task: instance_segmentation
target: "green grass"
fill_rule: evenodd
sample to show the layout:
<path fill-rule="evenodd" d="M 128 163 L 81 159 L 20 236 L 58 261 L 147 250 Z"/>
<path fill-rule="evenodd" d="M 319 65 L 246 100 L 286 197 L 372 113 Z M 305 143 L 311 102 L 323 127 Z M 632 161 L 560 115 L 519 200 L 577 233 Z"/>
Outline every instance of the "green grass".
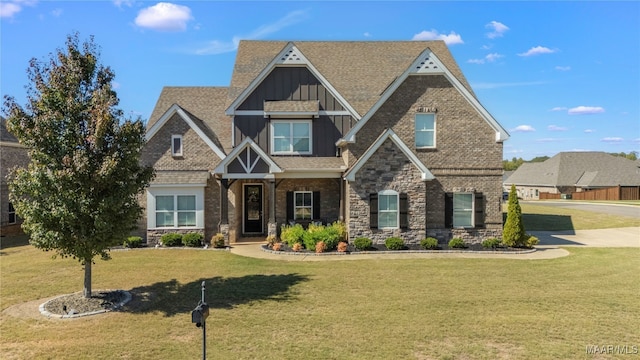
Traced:
<path fill-rule="evenodd" d="M 200 282 L 206 280 L 208 302 L 213 306 L 207 325 L 209 359 L 557 359 L 584 358 L 587 344 L 636 344 L 639 337 L 640 302 L 636 301 L 640 288 L 640 249 L 571 249 L 572 256 L 551 260 L 440 259 L 374 260 L 311 262 L 276 261 L 244 258 L 226 252 L 191 250 L 137 250 L 112 252 L 112 261 L 97 261 L 93 268 L 93 289 L 126 289 L 134 294 L 134 300 L 125 311 L 67 321 L 53 320 L 37 317 L 14 317 L 3 312 L 0 316 L 0 359 L 193 359 L 201 357 L 202 330 L 190 323 L 190 312 L 200 299 Z M 50 255 L 26 245 L 15 244 L 3 249 L 0 259 L 1 291 L 0 309 L 39 299 L 81 290 L 83 272 L 79 264 L 71 259 L 51 260 Z"/>
<path fill-rule="evenodd" d="M 611 228 L 632 227 L 636 227 L 640 226 L 640 219 L 636 218 L 610 215 L 580 210 L 540 205 L 529 203 L 521 203 L 523 223 L 526 231 L 550 231 L 573 230 L 604 229 Z M 503 205 L 504 216 L 506 216 L 507 206 Z"/>

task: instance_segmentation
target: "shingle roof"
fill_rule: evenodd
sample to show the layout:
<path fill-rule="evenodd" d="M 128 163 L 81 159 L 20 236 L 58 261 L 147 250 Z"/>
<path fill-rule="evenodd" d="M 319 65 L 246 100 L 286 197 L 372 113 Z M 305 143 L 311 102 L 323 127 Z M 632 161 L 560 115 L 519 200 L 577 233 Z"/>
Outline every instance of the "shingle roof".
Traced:
<path fill-rule="evenodd" d="M 148 130 L 173 104 L 179 105 L 190 117 L 199 128 L 209 136 L 216 145 L 227 153 L 231 152 L 231 119 L 224 114 L 226 99 L 227 101 L 228 88 L 224 87 L 164 87 L 154 109 L 147 125 Z"/>
<path fill-rule="evenodd" d="M 361 115 L 365 114 L 375 103 L 384 91 L 396 77 L 400 76 L 425 49 L 430 48 L 455 77 L 473 94 L 472 90 L 444 42 L 438 41 L 297 41 L 292 42 L 309 61 L 357 111 Z M 248 41 L 242 40 L 239 44 L 229 92 L 229 105 L 289 43 L 285 41 Z"/>
<path fill-rule="evenodd" d="M 331 169 L 333 170 L 346 169 L 346 166 L 342 157 L 303 157 L 291 156 L 283 157 L 273 156 L 272 159 L 284 170 L 312 170 L 319 171 Z"/>
<path fill-rule="evenodd" d="M 264 113 L 275 112 L 299 112 L 318 113 L 319 109 L 319 103 L 316 99 L 311 101 L 264 101 Z"/>
<path fill-rule="evenodd" d="M 163 184 L 206 184 L 207 180 L 209 179 L 210 175 L 208 171 L 172 171 L 165 170 L 161 171 L 157 171 L 154 179 L 151 183 L 156 185 Z"/>
<path fill-rule="evenodd" d="M 506 184 L 552 186 L 608 187 L 617 185 L 630 186 L 640 185 L 640 169 L 635 161 L 601 152 L 562 152 L 541 163 L 526 163 L 521 166 L 507 179 Z"/>

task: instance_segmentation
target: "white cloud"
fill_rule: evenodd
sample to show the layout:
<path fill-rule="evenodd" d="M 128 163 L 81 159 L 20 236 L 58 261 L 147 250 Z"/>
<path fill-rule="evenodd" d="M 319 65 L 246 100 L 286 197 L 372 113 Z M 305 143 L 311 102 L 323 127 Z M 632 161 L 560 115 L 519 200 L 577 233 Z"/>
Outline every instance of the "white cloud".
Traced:
<path fill-rule="evenodd" d="M 493 39 L 498 37 L 502 37 L 505 32 L 509 30 L 509 27 L 499 22 L 495 21 L 491 21 L 491 22 L 485 25 L 485 27 L 492 30 L 492 31 L 486 34 L 488 38 Z"/>
<path fill-rule="evenodd" d="M 635 143 L 640 143 L 640 138 L 635 138 L 637 139 L 633 139 L 632 142 Z"/>
<path fill-rule="evenodd" d="M 565 107 L 555 107 L 549 110 L 550 111 L 564 111 L 568 109 Z"/>
<path fill-rule="evenodd" d="M 449 35 L 440 34 L 437 30 L 433 29 L 430 31 L 423 31 L 413 36 L 412 40 L 442 40 L 448 45 L 460 44 L 464 43 L 460 35 L 455 33 L 456 32 L 451 31 Z"/>
<path fill-rule="evenodd" d="M 513 132 L 534 132 L 536 131 L 532 126 L 528 125 L 520 125 L 510 131 Z"/>
<path fill-rule="evenodd" d="M 5 18 L 10 18 L 22 10 L 21 6 L 15 3 L 0 2 L 0 17 Z"/>
<path fill-rule="evenodd" d="M 368 32 L 366 32 L 362 35 L 365 37 L 371 37 L 371 34 Z"/>
<path fill-rule="evenodd" d="M 571 115 L 580 115 L 591 114 L 604 113 L 605 109 L 601 107 L 583 106 L 577 106 L 579 107 L 575 107 L 568 110 L 568 114 Z"/>
<path fill-rule="evenodd" d="M 484 58 L 480 59 L 471 59 L 467 61 L 468 63 L 483 64 L 486 62 L 494 62 L 498 59 L 503 57 L 505 56 L 497 53 L 492 53 L 487 55 Z"/>
<path fill-rule="evenodd" d="M 54 17 L 60 17 L 62 15 L 63 11 L 63 10 L 58 8 L 58 9 L 53 10 L 51 13 Z"/>
<path fill-rule="evenodd" d="M 586 129 L 585 128 L 584 133 L 593 133 L 596 131 L 592 129 Z"/>
<path fill-rule="evenodd" d="M 122 8 L 123 5 L 128 7 L 132 7 L 133 3 L 133 0 L 113 0 L 114 5 L 118 7 L 118 8 Z"/>
<path fill-rule="evenodd" d="M 229 41 L 225 41 L 213 40 L 208 42 L 205 46 L 195 50 L 195 54 L 202 55 L 211 55 L 224 53 L 234 51 L 237 49 L 240 39 L 255 40 L 261 39 L 284 28 L 307 19 L 307 11 L 297 10 L 289 13 L 282 18 L 273 23 L 261 26 L 247 35 L 235 36 Z"/>
<path fill-rule="evenodd" d="M 538 46 L 537 46 L 528 50 L 527 52 L 518 54 L 518 56 L 522 56 L 525 57 L 543 54 L 547 54 L 557 52 L 554 50 L 550 49 L 546 47 Z"/>
<path fill-rule="evenodd" d="M 570 71 L 571 69 L 571 67 L 569 66 L 557 66 L 556 65 L 555 70 L 562 71 Z"/>
<path fill-rule="evenodd" d="M 135 24 L 140 27 L 147 28 L 159 31 L 186 31 L 188 21 L 192 20 L 191 11 L 189 7 L 170 3 L 161 2 L 153 6 L 142 9 L 138 14 L 135 20 Z"/>
<path fill-rule="evenodd" d="M 624 141 L 624 139 L 620 137 L 606 137 L 600 140 L 603 142 L 612 143 L 619 143 Z"/>
<path fill-rule="evenodd" d="M 562 127 L 554 125 L 550 125 L 546 128 L 550 131 L 567 131 L 568 129 L 569 128 L 563 127 Z"/>

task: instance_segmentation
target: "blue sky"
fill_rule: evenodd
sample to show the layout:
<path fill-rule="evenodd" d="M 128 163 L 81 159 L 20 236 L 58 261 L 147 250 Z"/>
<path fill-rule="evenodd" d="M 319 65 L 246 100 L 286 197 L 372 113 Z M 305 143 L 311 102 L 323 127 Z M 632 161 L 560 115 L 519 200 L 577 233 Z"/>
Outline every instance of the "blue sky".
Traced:
<path fill-rule="evenodd" d="M 231 77 L 237 43 L 241 39 L 268 40 L 399 40 L 444 39 L 483 105 L 512 134 L 504 147 L 504 158 L 552 156 L 561 151 L 596 151 L 619 152 L 640 151 L 640 2 L 509 2 L 347 1 L 300 2 L 194 1 L 172 2 L 130 1 L 68 1 L 0 0 L 0 94 L 15 96 L 21 104 L 25 104 L 26 69 L 31 58 L 45 59 L 55 49 L 63 46 L 67 35 L 77 30 L 83 40 L 92 34 L 101 49 L 101 61 L 115 70 L 120 106 L 126 114 L 148 119 L 163 86 L 228 86 Z"/>

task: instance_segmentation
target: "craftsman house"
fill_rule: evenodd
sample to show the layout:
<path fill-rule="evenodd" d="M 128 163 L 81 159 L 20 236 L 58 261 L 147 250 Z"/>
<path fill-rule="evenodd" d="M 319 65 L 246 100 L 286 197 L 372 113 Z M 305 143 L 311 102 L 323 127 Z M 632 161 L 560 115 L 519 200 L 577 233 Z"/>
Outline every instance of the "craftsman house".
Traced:
<path fill-rule="evenodd" d="M 343 221 L 347 224 L 349 238 L 368 237 L 379 244 L 392 235 L 401 237 L 408 243 L 416 243 L 428 235 L 446 241 L 454 236 L 465 237 L 470 243 L 502 234 L 502 143 L 510 136 L 479 102 L 443 41 L 377 42 L 316 42 L 240 41 L 230 87 L 167 87 L 163 89 L 148 124 L 147 142 L 141 161 L 156 168 L 156 177 L 143 196 L 146 213 L 142 227 L 149 243 L 154 243 L 165 232 L 203 232 L 206 239 L 221 231 L 230 242 L 277 233 L 283 224 Z"/>

